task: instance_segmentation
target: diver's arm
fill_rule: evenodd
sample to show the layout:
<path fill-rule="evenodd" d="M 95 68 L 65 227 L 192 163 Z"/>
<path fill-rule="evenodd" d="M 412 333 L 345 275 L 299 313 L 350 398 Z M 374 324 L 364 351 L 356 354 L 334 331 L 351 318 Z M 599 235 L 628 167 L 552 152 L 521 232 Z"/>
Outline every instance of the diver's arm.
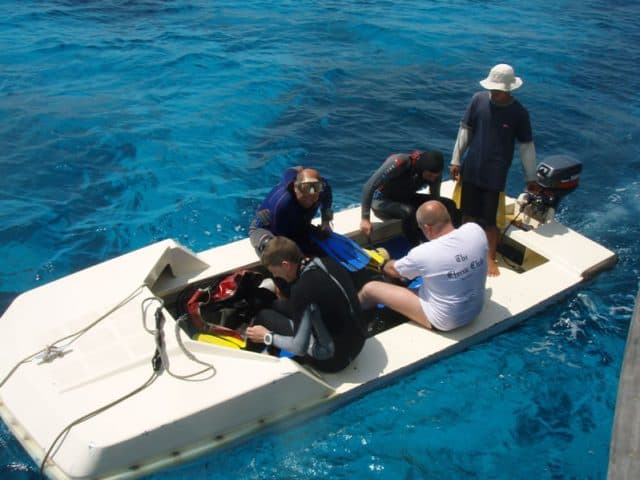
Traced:
<path fill-rule="evenodd" d="M 535 192 L 539 191 L 539 186 L 537 182 L 536 167 L 536 153 L 533 141 L 526 143 L 520 144 L 520 156 L 525 174 L 525 179 L 528 191 Z"/>
<path fill-rule="evenodd" d="M 527 183 L 535 182 L 537 180 L 536 171 L 536 153 L 534 141 L 526 143 L 520 143 L 520 156 L 524 171 L 525 175 L 525 179 Z"/>
<path fill-rule="evenodd" d="M 457 181 L 459 177 L 462 157 L 467 148 L 469 143 L 470 131 L 468 127 L 461 125 L 459 129 L 456 141 L 453 149 L 450 167 L 450 173 L 452 178 Z"/>

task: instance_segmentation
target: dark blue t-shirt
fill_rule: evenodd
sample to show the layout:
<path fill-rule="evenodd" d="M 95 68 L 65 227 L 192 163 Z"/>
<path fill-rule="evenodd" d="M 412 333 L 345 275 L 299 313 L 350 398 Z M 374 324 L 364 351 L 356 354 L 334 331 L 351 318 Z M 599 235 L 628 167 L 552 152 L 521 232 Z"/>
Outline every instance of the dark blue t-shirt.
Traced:
<path fill-rule="evenodd" d="M 462 174 L 464 181 L 485 189 L 496 191 L 504 191 L 508 172 L 513 159 L 516 138 L 521 143 L 528 143 L 533 141 L 531 126 L 528 111 L 516 100 L 505 106 L 497 105 L 490 101 L 490 92 L 482 91 L 474 95 L 462 119 L 462 125 L 470 129 L 470 138 L 466 155 L 462 161 Z"/>

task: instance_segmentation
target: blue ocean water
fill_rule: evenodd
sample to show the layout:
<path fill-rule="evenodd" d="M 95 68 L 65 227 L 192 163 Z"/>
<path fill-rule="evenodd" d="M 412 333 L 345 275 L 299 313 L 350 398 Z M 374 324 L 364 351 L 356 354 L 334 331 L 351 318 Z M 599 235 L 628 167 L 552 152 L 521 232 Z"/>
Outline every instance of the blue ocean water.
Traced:
<path fill-rule="evenodd" d="M 0 312 L 18 294 L 92 264 L 170 236 L 197 251 L 243 237 L 254 209 L 287 165 L 303 164 L 319 168 L 334 185 L 336 210 L 358 204 L 363 181 L 389 153 L 436 147 L 450 156 L 462 111 L 493 63 L 510 62 L 526 82 L 516 95 L 531 113 L 538 157 L 569 152 L 585 163 L 580 187 L 561 203 L 560 221 L 618 253 L 619 264 L 513 330 L 300 425 L 266 432 L 230 449 L 150 477 L 154 479 L 369 478 L 606 479 L 609 444 L 620 368 L 638 280 L 639 259 L 640 133 L 640 3 L 633 1 L 582 0 L 496 1 L 457 0 L 223 1 L 100 0 L 0 1 Z M 12 480 L 38 478 L 37 469 L 2 423 L 0 426 L 0 477 Z M 513 165 L 508 192 L 516 195 L 522 187 L 520 167 Z"/>

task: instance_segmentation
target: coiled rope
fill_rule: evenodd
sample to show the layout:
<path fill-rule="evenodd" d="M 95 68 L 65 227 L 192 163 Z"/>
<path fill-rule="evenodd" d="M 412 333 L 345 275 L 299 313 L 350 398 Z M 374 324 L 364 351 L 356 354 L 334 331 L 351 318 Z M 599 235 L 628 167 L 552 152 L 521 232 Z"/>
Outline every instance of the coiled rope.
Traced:
<path fill-rule="evenodd" d="M 118 398 L 82 416 L 68 424 L 56 437 L 47 450 L 40 464 L 40 474 L 44 476 L 44 471 L 49 458 L 62 446 L 63 440 L 68 434 L 72 428 L 90 419 L 141 392 L 154 383 L 164 371 L 176 379 L 188 381 L 205 381 L 216 375 L 217 371 L 213 365 L 200 360 L 191 352 L 185 346 L 180 333 L 181 325 L 187 318 L 186 314 L 178 318 L 175 323 L 175 333 L 177 342 L 181 350 L 191 361 L 201 364 L 204 368 L 193 373 L 182 375 L 176 374 L 170 370 L 164 337 L 164 326 L 165 320 L 163 312 L 164 303 L 161 298 L 154 296 L 143 299 L 141 303 L 143 328 L 155 338 L 155 351 L 151 361 L 153 371 L 150 377 L 138 387 Z M 5 376 L 0 383 L 0 389 L 6 383 L 21 366 L 32 361 L 37 357 L 42 356 L 41 363 L 52 361 L 57 358 L 62 357 L 67 353 L 66 348 L 116 311 L 130 302 L 142 291 L 146 284 L 142 284 L 112 308 L 85 327 L 61 338 L 19 361 Z M 147 327 L 147 315 L 152 302 L 158 303 L 155 313 L 155 330 Z M 212 375 L 201 378 L 196 378 L 210 370 Z"/>

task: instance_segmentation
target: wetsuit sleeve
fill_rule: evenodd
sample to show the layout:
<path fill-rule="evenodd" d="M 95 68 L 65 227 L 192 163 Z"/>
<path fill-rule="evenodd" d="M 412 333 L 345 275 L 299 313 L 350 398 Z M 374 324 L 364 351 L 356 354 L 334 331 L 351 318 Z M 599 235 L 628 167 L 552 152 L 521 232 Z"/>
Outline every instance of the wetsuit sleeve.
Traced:
<path fill-rule="evenodd" d="M 260 228 L 256 228 L 253 222 L 249 229 L 249 237 L 251 245 L 255 249 L 257 254 L 260 255 L 264 249 L 269 240 L 274 237 L 273 233 L 266 229 Z"/>
<path fill-rule="evenodd" d="M 361 199 L 361 218 L 369 220 L 372 200 L 375 190 L 387 180 L 387 179 L 395 177 L 409 163 L 405 161 L 400 161 L 401 157 L 401 154 L 394 154 L 389 156 L 368 180 L 363 187 Z"/>
<path fill-rule="evenodd" d="M 287 222 L 286 213 L 283 213 L 283 209 L 286 210 L 289 195 L 288 190 L 288 186 L 293 182 L 297 175 L 299 167 L 290 167 L 285 170 L 280 180 L 261 204 L 252 221 L 249 227 L 248 232 L 251 244 L 259 254 L 264 247 L 265 243 L 265 239 L 272 237 L 278 232 L 278 226 Z"/>
<path fill-rule="evenodd" d="M 271 222 L 263 227 L 275 234 L 285 235 L 288 230 L 287 226 L 290 222 L 289 213 L 291 204 L 296 201 L 295 196 L 291 191 L 291 185 L 295 180 L 298 174 L 298 167 L 291 167 L 286 169 L 280 182 L 276 187 L 269 199 L 269 211 L 265 213 L 265 217 Z M 257 212 L 259 217 L 261 212 Z"/>
<path fill-rule="evenodd" d="M 302 356 L 307 354 L 311 335 L 311 320 L 309 315 L 303 315 L 302 318 L 298 324 L 298 327 L 293 336 L 287 336 L 273 333 L 273 345 L 278 348 L 285 350 L 293 354 Z"/>
<path fill-rule="evenodd" d="M 248 233 L 251 245 L 259 255 L 266 244 L 266 241 L 274 236 L 270 229 L 272 228 L 272 211 L 263 203 L 253 219 L 248 229 Z"/>
<path fill-rule="evenodd" d="M 277 207 L 281 204 L 283 195 L 290 183 L 294 181 L 298 172 L 297 167 L 290 167 L 285 170 L 279 182 L 272 190 L 262 203 L 253 220 L 249 228 L 250 237 L 252 230 L 259 229 L 266 229 L 272 231 L 277 223 Z"/>
<path fill-rule="evenodd" d="M 333 341 L 322 320 L 320 311 L 315 304 L 311 304 L 306 307 L 298 324 L 298 328 L 293 336 L 286 336 L 278 334 L 273 334 L 273 345 L 296 355 L 308 355 L 313 358 L 320 360 L 331 358 L 333 356 L 335 349 Z"/>
<path fill-rule="evenodd" d="M 329 183 L 326 179 L 322 178 L 323 185 L 323 189 L 320 197 L 321 207 L 321 220 L 324 222 L 328 222 L 333 220 L 332 199 L 332 191 L 331 187 Z"/>
<path fill-rule="evenodd" d="M 271 209 L 267 208 L 262 208 L 256 212 L 256 214 L 249 227 L 249 234 L 251 235 L 252 230 L 263 228 L 269 228 L 273 222 Z"/>

